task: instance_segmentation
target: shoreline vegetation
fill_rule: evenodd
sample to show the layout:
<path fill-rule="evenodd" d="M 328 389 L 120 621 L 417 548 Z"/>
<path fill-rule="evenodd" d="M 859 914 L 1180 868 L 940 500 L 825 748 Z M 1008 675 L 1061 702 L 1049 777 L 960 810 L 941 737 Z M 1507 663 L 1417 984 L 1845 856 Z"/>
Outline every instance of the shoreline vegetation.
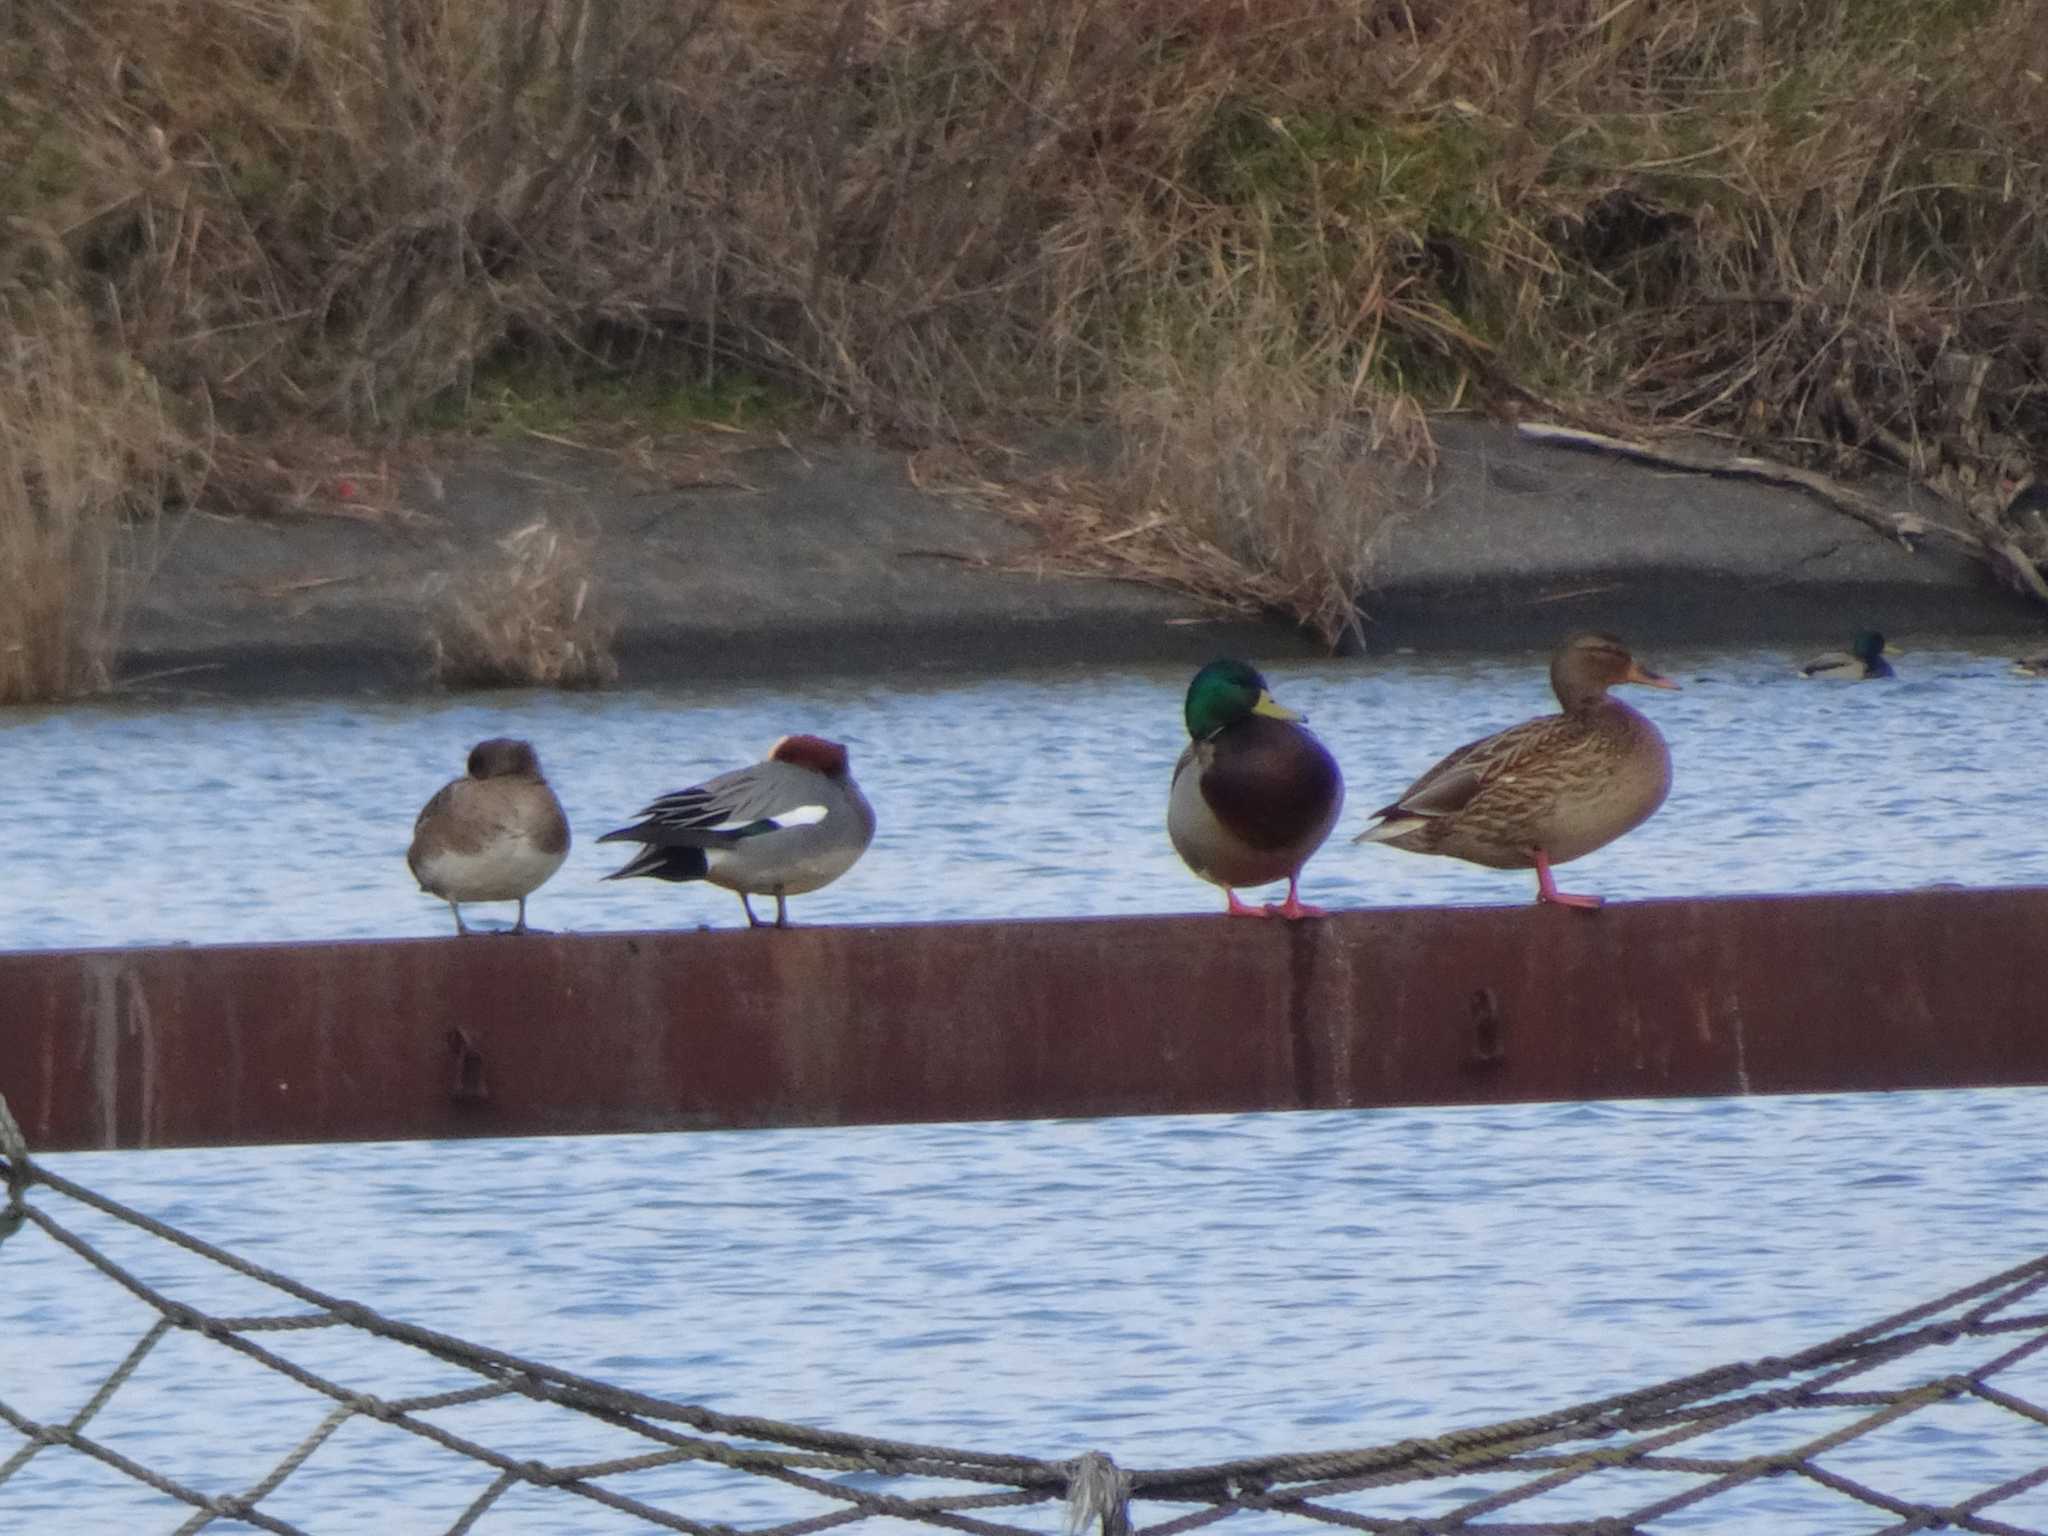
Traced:
<path fill-rule="evenodd" d="M 422 432 L 600 417 L 636 439 L 702 421 L 855 431 L 956 456 L 955 479 L 1035 524 L 1054 552 L 1113 546 L 1153 578 L 1234 593 L 1337 644 L 1357 630 L 1374 530 L 1433 464 L 1430 412 L 1470 408 L 1653 444 L 1678 434 L 1845 482 L 1900 476 L 1950 505 L 1965 543 L 2011 587 L 2047 595 L 2048 529 L 1999 516 L 2048 451 L 2048 34 L 2029 0 L 959 0 L 108 0 L 0 13 L 0 701 L 64 697 L 106 686 L 165 511 L 374 515 L 377 487 L 336 479 L 337 443 L 360 459 Z M 506 587 L 440 640 L 450 679 L 517 680 L 528 648 L 563 682 L 602 682 L 609 667 L 572 529 L 547 527 L 505 553 Z M 1014 473 L 1019 438 L 1077 428 L 1121 446 L 1086 466 Z"/>

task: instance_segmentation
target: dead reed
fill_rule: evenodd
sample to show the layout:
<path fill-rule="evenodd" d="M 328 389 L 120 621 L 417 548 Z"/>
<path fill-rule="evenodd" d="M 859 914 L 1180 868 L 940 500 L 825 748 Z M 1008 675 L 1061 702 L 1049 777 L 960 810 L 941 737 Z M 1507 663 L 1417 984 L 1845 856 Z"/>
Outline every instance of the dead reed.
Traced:
<path fill-rule="evenodd" d="M 614 627 L 592 599 L 594 538 L 541 518 L 498 540 L 496 556 L 481 562 L 451 588 L 433 596 L 428 617 L 429 665 L 433 681 L 452 689 L 512 687 L 595 688 L 615 682 L 618 670 L 611 649 Z"/>
<path fill-rule="evenodd" d="M 1381 537 L 1405 510 L 1425 501 L 1436 451 L 1414 398 L 1370 383 L 1371 335 L 1332 337 L 1352 353 L 1351 370 L 1305 366 L 1283 297 L 1257 273 L 1238 275 L 1218 267 L 1204 297 L 1189 283 L 1166 310 L 1149 316 L 1150 343 L 1130 348 L 1123 383 L 1106 404 L 1113 454 L 1102 469 L 1073 466 L 1035 474 L 1002 473 L 1000 458 L 951 455 L 926 463 L 920 478 L 930 488 L 974 497 L 1037 531 L 1042 547 L 1029 563 L 1185 591 L 1224 611 L 1290 617 L 1335 649 L 1364 645 L 1362 604 Z"/>
<path fill-rule="evenodd" d="M 171 422 L 153 381 L 126 355 L 97 336 L 87 314 L 61 296 L 16 294 L 0 303 L 0 704 L 49 701 L 108 688 L 129 600 L 146 575 L 156 537 L 158 511 L 170 486 L 195 482 L 202 459 Z"/>
<path fill-rule="evenodd" d="M 1356 549 L 1303 556 L 1300 507 L 1343 500 L 1345 444 L 1415 404 L 1518 409 L 1637 432 L 1715 434 L 1840 474 L 1900 470 L 1980 510 L 2048 441 L 2048 33 L 2035 0 L 101 0 L 93 6 L 12 7 L 0 24 L 0 282 L 29 270 L 116 317 L 149 376 L 259 435 L 294 421 L 394 433 L 481 367 L 513 354 L 598 373 L 656 360 L 711 380 L 746 374 L 822 411 L 923 441 L 1026 419 L 1124 421 L 1152 456 L 1153 502 L 1285 585 L 1325 595 L 1359 569 Z M 1258 443 L 1181 472 L 1164 444 L 1242 421 L 1224 403 L 1260 379 Z M 1303 615 L 1327 633 L 1344 627 L 1318 594 Z"/>

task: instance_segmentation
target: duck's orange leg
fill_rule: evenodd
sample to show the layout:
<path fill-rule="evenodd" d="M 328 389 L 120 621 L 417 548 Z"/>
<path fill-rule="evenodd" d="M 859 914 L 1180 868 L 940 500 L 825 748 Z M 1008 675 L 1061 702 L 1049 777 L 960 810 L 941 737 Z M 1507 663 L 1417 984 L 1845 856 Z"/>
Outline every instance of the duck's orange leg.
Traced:
<path fill-rule="evenodd" d="M 1225 886 L 1228 903 L 1228 915 L 1238 917 L 1263 918 L 1271 915 L 1271 909 L 1261 906 L 1248 906 L 1240 901 L 1234 889 Z"/>
<path fill-rule="evenodd" d="M 1563 892 L 1556 887 L 1551 872 L 1548 857 L 1542 848 L 1535 848 L 1533 854 L 1539 883 L 1538 902 L 1596 911 L 1604 905 L 1604 898 L 1594 895 Z"/>
<path fill-rule="evenodd" d="M 1265 914 L 1291 920 L 1328 915 L 1326 909 L 1302 903 L 1298 897 L 1298 874 L 1289 877 L 1288 894 L 1285 902 L 1277 906 L 1269 905 L 1265 908 Z"/>

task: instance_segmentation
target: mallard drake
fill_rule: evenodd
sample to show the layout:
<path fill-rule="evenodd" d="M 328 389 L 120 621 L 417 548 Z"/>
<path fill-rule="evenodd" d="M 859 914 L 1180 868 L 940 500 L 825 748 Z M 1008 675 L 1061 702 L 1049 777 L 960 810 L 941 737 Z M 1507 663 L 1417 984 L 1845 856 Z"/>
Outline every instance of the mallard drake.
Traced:
<path fill-rule="evenodd" d="M 778 739 L 761 762 L 660 797 L 643 809 L 640 822 L 603 834 L 599 842 L 634 841 L 647 845 L 607 880 L 643 876 L 677 882 L 702 879 L 739 894 L 750 928 L 763 925 L 749 904 L 751 894 L 775 897 L 777 928 L 788 928 L 786 897 L 815 891 L 843 875 L 870 845 L 876 824 L 874 812 L 850 773 L 847 748 L 814 735 L 796 734 Z"/>
<path fill-rule="evenodd" d="M 1884 636 L 1877 631 L 1863 631 L 1856 635 L 1848 651 L 1824 653 L 1804 663 L 1799 670 L 1808 678 L 1851 681 L 1894 677 L 1894 670 L 1884 658 L 1886 643 Z"/>
<path fill-rule="evenodd" d="M 1230 915 L 1298 919 L 1323 913 L 1299 901 L 1298 884 L 1301 868 L 1325 840 L 1340 815 L 1344 794 L 1342 776 L 1332 756 L 1294 713 L 1275 702 L 1261 674 L 1243 661 L 1222 658 L 1200 669 L 1187 689 L 1183 716 L 1191 739 L 1174 768 L 1167 817 L 1168 837 L 1193 873 L 1225 889 Z M 1285 902 L 1276 906 L 1246 906 L 1234 888 L 1265 885 L 1284 878 L 1289 885 Z"/>
<path fill-rule="evenodd" d="M 2025 532 L 2037 538 L 2048 534 L 2048 479 L 2034 478 L 2022 486 L 2013 494 L 2004 510 L 2003 519 L 2007 524 L 2022 527 Z M 2013 669 L 2019 674 L 2032 677 L 2048 677 L 2048 649 L 2015 658 Z"/>
<path fill-rule="evenodd" d="M 446 901 L 454 913 L 459 934 L 468 934 L 460 903 L 518 901 L 518 917 L 512 932 L 526 932 L 526 898 L 561 867 L 572 843 L 568 821 L 528 741 L 496 737 L 474 745 L 467 760 L 466 776 L 449 782 L 430 799 L 418 815 L 406 860 L 421 889 Z"/>
<path fill-rule="evenodd" d="M 1538 877 L 1538 901 L 1591 909 L 1602 905 L 1602 897 L 1560 892 L 1550 868 L 1591 853 L 1641 824 L 1663 804 L 1671 783 L 1669 749 L 1651 720 L 1607 694 L 1619 682 L 1674 690 L 1678 685 L 1638 664 L 1621 642 L 1611 634 L 1584 632 L 1567 636 L 1553 655 L 1549 676 L 1563 713 L 1538 717 L 1459 748 L 1427 771 L 1395 801 L 1375 813 L 1376 821 L 1354 840 L 1386 843 L 1409 851 L 1450 856 L 1493 868 L 1534 868 Z"/>

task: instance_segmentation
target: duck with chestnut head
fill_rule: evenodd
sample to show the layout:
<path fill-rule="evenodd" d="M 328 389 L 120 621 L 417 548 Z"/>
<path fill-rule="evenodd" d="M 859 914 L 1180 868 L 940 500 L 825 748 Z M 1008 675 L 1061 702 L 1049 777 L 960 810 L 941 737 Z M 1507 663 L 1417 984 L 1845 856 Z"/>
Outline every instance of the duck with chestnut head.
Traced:
<path fill-rule="evenodd" d="M 788 928 L 787 897 L 817 890 L 845 874 L 869 846 L 876 827 L 874 811 L 851 775 L 846 747 L 815 735 L 800 734 L 781 737 L 762 761 L 657 798 L 642 810 L 640 822 L 603 834 L 599 842 L 632 841 L 644 846 L 608 880 L 644 876 L 675 882 L 702 880 L 738 893 L 750 927 L 764 926 L 751 907 L 752 894 L 776 898 L 775 928 Z"/>

